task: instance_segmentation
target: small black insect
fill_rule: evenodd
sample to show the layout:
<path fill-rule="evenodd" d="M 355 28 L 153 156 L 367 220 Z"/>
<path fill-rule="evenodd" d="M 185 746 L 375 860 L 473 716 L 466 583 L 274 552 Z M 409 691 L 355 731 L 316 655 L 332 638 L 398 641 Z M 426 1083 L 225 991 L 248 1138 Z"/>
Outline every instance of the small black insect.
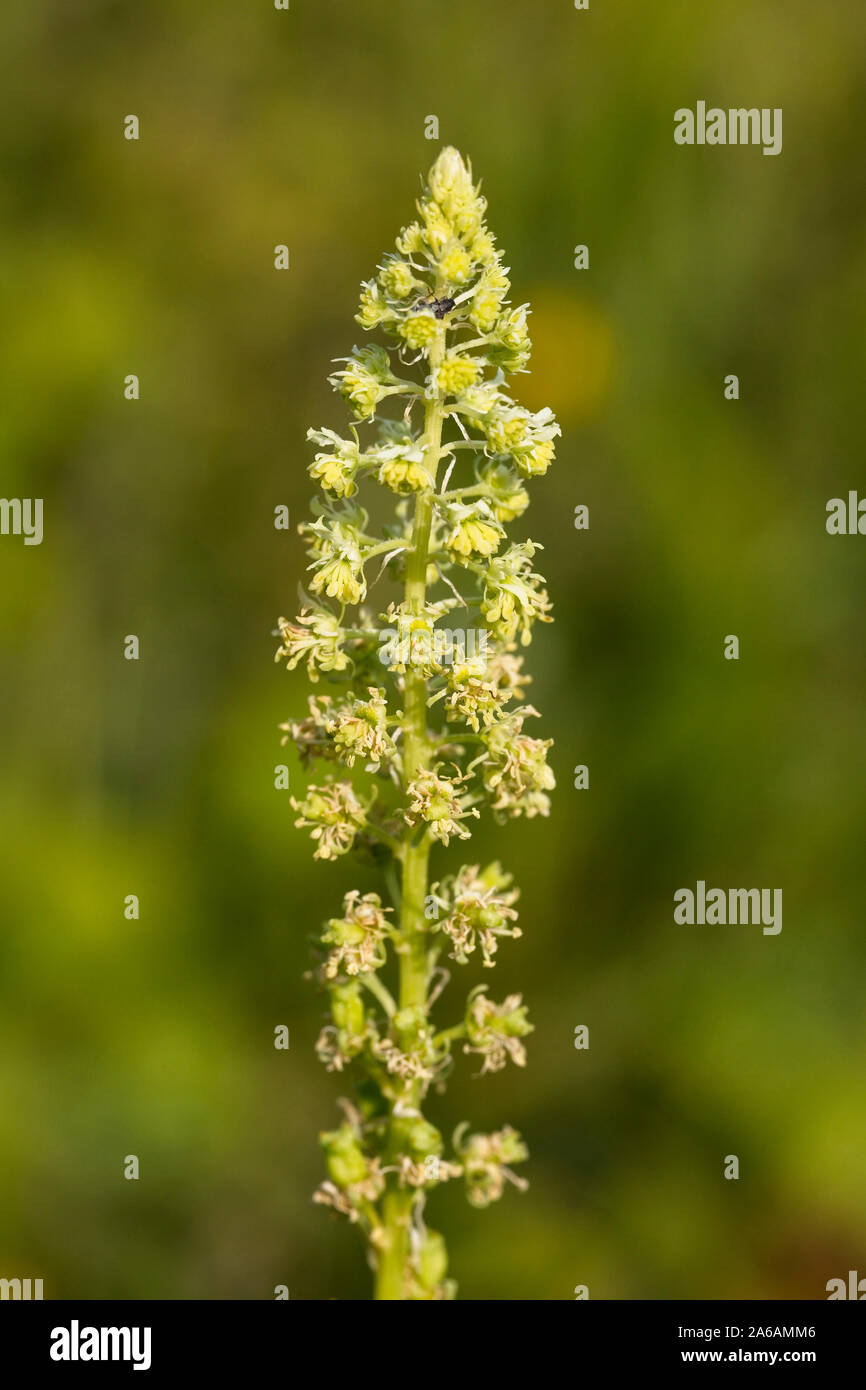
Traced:
<path fill-rule="evenodd" d="M 427 298 L 418 299 L 414 307 L 417 311 L 423 308 L 432 309 L 435 317 L 441 320 L 454 309 L 455 305 L 454 299 L 445 297 L 437 297 L 432 295 Z"/>

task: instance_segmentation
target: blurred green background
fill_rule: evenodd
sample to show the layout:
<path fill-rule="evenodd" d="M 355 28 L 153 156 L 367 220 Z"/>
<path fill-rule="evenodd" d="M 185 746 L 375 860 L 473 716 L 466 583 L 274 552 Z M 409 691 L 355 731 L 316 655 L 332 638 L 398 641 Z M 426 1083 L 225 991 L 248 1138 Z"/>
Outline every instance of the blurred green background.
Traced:
<path fill-rule="evenodd" d="M 272 772 L 283 757 L 276 725 L 305 706 L 305 680 L 273 664 L 275 617 L 295 612 L 304 559 L 298 536 L 273 530 L 273 507 L 307 510 L 306 427 L 346 422 L 324 378 L 356 340 L 356 291 L 412 213 L 420 174 L 447 141 L 471 156 L 513 275 L 515 302 L 533 302 L 534 372 L 515 386 L 528 405 L 554 407 L 565 431 L 554 470 L 535 486 L 524 531 L 540 542 L 558 623 L 539 631 L 529 659 L 559 782 L 552 819 L 479 830 L 472 853 L 501 856 L 521 885 L 523 940 L 500 951 L 495 994 L 522 990 L 536 1022 L 528 1068 L 474 1081 L 468 1058 L 430 1111 L 440 1126 L 516 1124 L 532 1146 L 531 1189 L 479 1213 L 446 1188 L 427 1211 L 448 1237 L 462 1298 L 568 1299 L 579 1282 L 596 1298 L 823 1298 L 826 1280 L 866 1266 L 864 622 L 864 540 L 825 534 L 825 502 L 863 484 L 865 32 L 862 0 L 774 0 L 554 3 L 293 0 L 287 14 L 265 0 L 5 0 L 1 34 L 2 494 L 45 498 L 45 543 L 0 539 L 3 751 L 0 896 L 0 1275 L 44 1277 L 46 1297 L 243 1298 L 366 1298 L 370 1283 L 354 1233 L 309 1202 L 321 1172 L 316 1132 L 333 1124 L 340 1085 L 313 1058 L 324 1002 L 307 981 L 311 934 L 349 886 L 374 887 L 348 865 L 316 865 Z M 675 146 L 673 110 L 697 102 L 784 108 L 784 153 Z M 675 926 L 673 891 L 696 882 L 784 889 L 784 931 Z M 140 635 L 140 662 L 121 659 L 125 634 Z M 291 1027 L 291 1052 L 273 1050 L 275 1024 Z M 740 636 L 740 662 L 722 660 L 725 634 Z M 740 402 L 724 401 L 723 377 L 740 375 Z M 574 764 L 589 764 L 590 790 L 572 789 Z M 123 378 L 140 375 L 141 401 L 124 401 Z M 139 143 L 121 137 L 126 114 L 140 116 Z M 285 242 L 292 269 L 274 271 L 273 246 Z M 740 1155 L 740 1181 L 722 1178 L 727 1153 Z M 575 244 L 589 244 L 590 270 L 573 269 Z M 426 115 L 438 115 L 442 142 L 424 140 Z M 589 532 L 572 527 L 576 504 L 590 506 Z M 123 918 L 128 893 L 141 896 L 140 921 Z M 122 1179 L 127 1153 L 141 1161 L 139 1182 Z M 590 1027 L 590 1051 L 573 1050 L 578 1023 Z"/>

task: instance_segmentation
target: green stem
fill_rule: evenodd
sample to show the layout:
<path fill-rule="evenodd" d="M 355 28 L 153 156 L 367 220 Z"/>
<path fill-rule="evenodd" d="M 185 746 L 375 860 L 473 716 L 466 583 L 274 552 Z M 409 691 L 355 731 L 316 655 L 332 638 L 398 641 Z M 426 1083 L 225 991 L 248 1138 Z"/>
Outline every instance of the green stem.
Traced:
<path fill-rule="evenodd" d="M 379 1002 L 388 1018 L 392 1018 L 397 1009 L 391 994 L 374 973 L 358 975 L 359 982 L 371 992 Z"/>
<path fill-rule="evenodd" d="M 493 498 L 495 494 L 492 488 L 485 484 L 478 484 L 440 494 L 439 500 L 444 502 L 459 501 L 467 497 L 488 497 Z"/>
<path fill-rule="evenodd" d="M 434 1047 L 438 1049 L 448 1043 L 459 1040 L 465 1037 L 467 1032 L 465 1024 L 460 1023 L 435 1035 L 433 1042 Z"/>
<path fill-rule="evenodd" d="M 404 841 L 399 963 L 399 1008 L 426 1007 L 429 973 L 424 911 L 428 885 L 429 837 L 425 835 L 413 846 L 413 832 L 407 829 Z M 426 401 L 424 425 L 424 464 L 432 480 L 431 488 L 416 497 L 412 547 L 406 562 L 405 601 L 419 616 L 425 604 L 429 541 L 434 506 L 433 491 L 442 450 L 443 402 L 438 392 Z M 400 1188 L 392 1174 L 383 1200 L 381 1244 L 377 1265 L 375 1295 L 376 1300 L 405 1300 L 409 1247 L 409 1225 L 415 1195 L 411 1189 Z M 427 729 L 427 690 L 425 678 L 409 666 L 405 680 L 403 770 L 403 791 L 430 762 L 431 744 Z M 444 356 L 446 325 L 442 323 L 429 349 L 430 375 L 436 374 Z M 415 1081 L 404 1100 L 404 1107 L 420 1107 L 423 1087 Z"/>

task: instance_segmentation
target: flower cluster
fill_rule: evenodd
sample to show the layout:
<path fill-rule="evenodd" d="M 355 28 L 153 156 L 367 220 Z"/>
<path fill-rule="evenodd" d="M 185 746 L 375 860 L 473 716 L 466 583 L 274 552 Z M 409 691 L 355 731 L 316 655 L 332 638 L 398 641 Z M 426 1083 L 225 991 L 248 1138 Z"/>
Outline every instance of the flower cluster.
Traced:
<path fill-rule="evenodd" d="M 512 1173 L 512 1165 L 527 1160 L 528 1151 L 519 1134 L 508 1125 L 501 1130 L 490 1135 L 474 1134 L 464 1138 L 458 1133 L 455 1137 L 455 1147 L 462 1160 L 468 1199 L 473 1206 L 486 1207 L 502 1196 L 507 1181 L 520 1190 L 526 1190 L 526 1180 Z"/>
<path fill-rule="evenodd" d="M 498 821 L 548 815 L 554 779 L 547 757 L 551 741 L 526 735 L 523 724 L 538 712 L 524 700 L 523 656 L 537 624 L 552 621 L 545 581 L 534 565 L 541 546 L 529 539 L 509 540 L 507 529 L 526 515 L 533 487 L 553 461 L 559 428 L 550 410 L 529 411 L 510 395 L 509 377 L 527 370 L 531 351 L 529 305 L 511 305 L 509 271 L 486 223 L 486 201 L 460 153 L 448 147 L 436 159 L 412 220 L 362 289 L 356 323 L 386 340 L 354 347 L 329 377 L 353 417 L 344 434 L 329 427 L 310 429 L 310 477 L 322 491 L 299 530 L 308 551 L 307 596 L 296 620 L 279 619 L 277 659 L 326 689 L 308 698 L 308 714 L 279 726 L 310 776 L 305 794 L 291 799 L 297 825 L 310 831 L 317 860 L 333 860 L 358 849 L 367 868 L 384 874 L 392 905 L 371 889 L 352 889 L 322 929 L 318 976 L 330 1009 L 315 1048 L 329 1071 L 355 1073 L 355 1100 L 343 1100 L 344 1122 L 321 1136 L 327 1174 L 314 1199 L 357 1225 L 368 1241 L 378 1298 L 438 1300 L 455 1296 L 443 1237 L 424 1224 L 425 1202 L 441 1183 L 463 1176 L 471 1205 L 486 1206 L 511 1186 L 526 1187 L 512 1169 L 528 1156 L 521 1137 L 508 1126 L 487 1136 L 458 1128 L 451 1153 L 422 1110 L 430 1087 L 440 1089 L 462 1052 L 481 1059 L 480 1075 L 526 1062 L 527 1010 L 517 993 L 497 1004 L 477 985 L 451 1022 L 439 1015 L 450 963 L 491 969 L 503 941 L 518 939 L 516 887 L 499 863 L 462 865 L 431 884 L 430 860 L 456 840 L 468 841 L 485 809 Z M 380 581 L 401 587 L 397 598 L 374 588 Z"/>
<path fill-rule="evenodd" d="M 310 828 L 313 840 L 317 842 L 314 859 L 334 859 L 346 853 L 351 849 L 358 834 L 366 827 L 366 809 L 349 781 L 331 781 L 321 786 L 310 785 L 302 802 L 291 797 L 292 808 L 301 813 L 295 824 L 299 828 Z"/>
<path fill-rule="evenodd" d="M 465 779 L 458 769 L 454 776 L 443 775 L 439 769 L 434 770 L 421 768 L 413 781 L 408 784 L 407 795 L 409 801 L 404 814 L 405 822 L 412 827 L 425 823 L 431 838 L 447 846 L 451 837 L 470 839 L 470 830 L 463 822 L 470 816 L 479 817 L 477 807 L 467 807 L 466 798 L 460 795 L 459 786 Z"/>
<path fill-rule="evenodd" d="M 485 573 L 482 611 L 485 621 L 496 636 L 506 643 L 512 643 L 519 633 L 522 645 L 527 645 L 531 641 L 532 627 L 535 621 L 551 622 L 549 615 L 550 604 L 541 575 L 531 570 L 532 558 L 539 547 L 531 542 L 512 545 L 504 555 L 493 560 Z"/>
<path fill-rule="evenodd" d="M 294 625 L 282 617 L 278 620 L 278 629 L 282 642 L 275 655 L 276 662 L 285 659 L 289 670 L 293 670 L 302 660 L 306 661 L 309 679 L 315 683 L 319 678 L 319 672 L 342 672 L 349 666 L 349 659 L 344 649 L 344 635 L 336 615 L 321 607 L 311 608 L 303 607 Z"/>
<path fill-rule="evenodd" d="M 498 1006 L 486 997 L 486 985 L 481 985 L 470 994 L 466 1015 L 466 1028 L 468 1041 L 464 1046 L 464 1052 L 478 1053 L 484 1058 L 482 1074 L 503 1069 L 510 1058 L 518 1067 L 526 1064 L 526 1052 L 521 1039 L 531 1032 L 533 1027 L 526 1017 L 527 1012 L 520 995 L 510 995 Z"/>
<path fill-rule="evenodd" d="M 539 815 L 547 816 L 550 809 L 549 791 L 555 787 L 555 778 L 547 762 L 547 751 L 553 740 L 540 740 L 522 733 L 524 718 L 539 714 L 532 706 L 524 706 L 503 716 L 490 732 L 483 775 L 493 814 L 500 820 L 523 815 L 529 818 Z"/>
<path fill-rule="evenodd" d="M 450 940 L 450 957 L 461 964 L 466 964 L 471 954 L 480 947 L 484 965 L 492 968 L 500 937 L 518 938 L 521 934 L 520 929 L 512 925 L 519 916 L 513 905 L 519 896 L 518 891 L 510 888 L 511 876 L 502 872 L 500 864 L 495 861 L 480 874 L 478 865 L 465 866 L 453 877 L 433 886 L 430 902 L 436 913 L 433 929 L 443 932 Z"/>
<path fill-rule="evenodd" d="M 330 920 L 322 934 L 322 941 L 333 946 L 326 963 L 325 974 L 327 978 L 334 978 L 341 969 L 351 976 L 376 970 L 386 963 L 384 943 L 387 928 L 386 915 L 387 909 L 383 910 L 380 897 L 374 893 L 361 894 L 353 889 L 345 897 L 342 918 Z"/>

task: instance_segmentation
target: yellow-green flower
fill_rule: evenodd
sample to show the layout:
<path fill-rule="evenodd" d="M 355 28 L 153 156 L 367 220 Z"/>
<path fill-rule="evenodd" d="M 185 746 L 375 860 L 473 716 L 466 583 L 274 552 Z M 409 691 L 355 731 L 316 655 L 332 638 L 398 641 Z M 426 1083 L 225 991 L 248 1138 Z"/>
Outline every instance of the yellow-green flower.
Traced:
<path fill-rule="evenodd" d="M 503 398 L 483 417 L 482 424 L 491 452 L 510 455 L 523 476 L 539 476 L 546 472 L 555 452 L 553 441 L 560 433 L 560 428 L 549 407 L 535 413 L 509 403 Z"/>
<path fill-rule="evenodd" d="M 501 304 L 500 296 L 493 289 L 481 287 L 475 294 L 470 302 L 469 316 L 470 320 L 477 329 L 484 333 L 489 333 L 495 325 L 499 316 Z"/>
<path fill-rule="evenodd" d="M 502 306 L 510 287 L 508 276 L 498 261 L 494 260 L 479 280 L 469 305 L 469 319 L 484 334 L 492 333 L 500 317 Z"/>
<path fill-rule="evenodd" d="M 519 892 L 510 888 L 512 876 L 504 873 L 498 861 L 494 861 L 480 874 L 478 865 L 463 866 L 457 875 L 432 886 L 433 901 L 446 913 L 435 920 L 434 929 L 443 932 L 450 940 L 452 948 L 451 958 L 462 964 L 466 964 L 470 954 L 480 945 L 484 967 L 494 967 L 499 938 L 519 938 L 522 932 L 513 924 L 519 916 L 513 905 L 518 900 Z"/>
<path fill-rule="evenodd" d="M 422 228 L 416 220 L 402 230 L 396 240 L 396 248 L 403 256 L 409 256 L 423 252 L 425 243 Z"/>
<path fill-rule="evenodd" d="M 463 246 L 458 243 L 449 247 L 439 259 L 439 271 L 441 278 L 450 284 L 460 286 L 469 278 L 472 267 L 472 260 L 470 255 Z"/>
<path fill-rule="evenodd" d="M 496 453 L 508 454 L 526 438 L 529 428 L 529 412 L 519 406 L 510 408 L 499 408 L 491 412 L 484 422 L 485 432 L 490 446 Z"/>
<path fill-rule="evenodd" d="M 530 540 L 523 543 L 512 545 L 505 554 L 492 560 L 486 574 L 482 605 L 484 619 L 496 637 L 507 643 L 513 642 L 519 634 L 523 645 L 527 645 L 531 639 L 531 626 L 537 620 L 550 623 L 549 611 L 551 606 L 541 575 L 531 571 L 532 559 L 537 548 Z"/>
<path fill-rule="evenodd" d="M 517 449 L 513 452 L 514 459 L 521 471 L 527 476 L 541 476 L 545 474 L 555 455 L 555 447 L 552 440 L 539 440 Z"/>
<path fill-rule="evenodd" d="M 399 326 L 399 332 L 409 346 L 414 349 L 425 347 L 436 338 L 439 331 L 437 321 L 433 313 L 425 310 L 421 310 L 410 314 Z"/>
<path fill-rule="evenodd" d="M 324 562 L 317 570 L 310 582 L 310 588 L 312 592 L 319 594 L 324 592 L 328 597 L 333 598 L 344 604 L 356 604 L 366 596 L 366 583 L 362 572 L 350 558 L 344 555 L 338 555 Z"/>
<path fill-rule="evenodd" d="M 321 937 L 324 943 L 332 947 L 324 969 L 325 978 L 330 980 L 342 972 L 350 976 L 369 973 L 379 969 L 386 961 L 384 942 L 388 925 L 379 895 L 372 893 L 362 895 L 355 889 L 344 897 L 343 917 L 330 919 Z"/>
<path fill-rule="evenodd" d="M 451 353 L 446 355 L 439 369 L 438 378 L 439 389 L 446 395 L 460 395 L 474 385 L 480 372 L 480 364 L 473 358 L 456 353 Z"/>
<path fill-rule="evenodd" d="M 490 508 L 496 520 L 502 523 L 511 522 L 523 514 L 529 504 L 529 494 L 521 484 L 517 472 L 507 463 L 487 460 L 479 470 L 479 479 L 491 489 L 494 495 L 488 499 Z"/>
<path fill-rule="evenodd" d="M 525 706 L 508 714 L 486 734 L 487 756 L 483 768 L 484 785 L 493 798 L 492 807 L 497 819 L 503 820 L 507 817 L 548 815 L 550 807 L 548 792 L 555 787 L 555 777 L 547 762 L 547 751 L 553 741 L 536 739 L 522 733 L 523 720 L 528 716 L 536 716 L 538 712 L 531 706 Z"/>
<path fill-rule="evenodd" d="M 380 325 L 393 321 L 395 314 L 382 297 L 379 286 L 373 281 L 363 284 L 359 309 L 356 315 L 356 321 L 367 330 L 372 330 Z"/>
<path fill-rule="evenodd" d="M 505 532 L 483 500 L 469 504 L 453 504 L 444 508 L 449 528 L 445 540 L 445 546 L 453 559 L 464 560 L 474 555 L 485 557 L 494 555 L 498 549 Z"/>
<path fill-rule="evenodd" d="M 329 378 L 332 385 L 350 402 L 359 418 L 372 417 L 379 402 L 401 387 L 391 370 L 388 353 L 382 346 L 372 345 L 364 348 L 354 348 L 351 358 L 343 359 L 348 364 Z"/>
<path fill-rule="evenodd" d="M 384 461 L 379 468 L 378 481 L 396 493 L 403 494 L 420 491 L 431 486 L 432 481 L 428 472 L 420 462 L 405 458 L 397 458 Z"/>
<path fill-rule="evenodd" d="M 415 293 L 420 283 L 416 277 L 410 265 L 403 259 L 396 257 L 392 257 L 387 259 L 380 273 L 379 282 L 384 293 L 391 298 L 403 300 Z"/>
<path fill-rule="evenodd" d="M 356 490 L 354 479 L 347 471 L 345 461 L 337 456 L 320 454 L 308 468 L 310 476 L 328 491 L 339 497 L 351 496 Z"/>
<path fill-rule="evenodd" d="M 486 997 L 486 985 L 480 985 L 470 995 L 465 1019 L 468 1041 L 463 1051 L 481 1054 L 484 1059 L 481 1074 L 502 1070 L 510 1058 L 518 1067 L 526 1064 L 526 1051 L 521 1039 L 534 1030 L 528 1019 L 526 1009 L 519 994 L 509 995 L 499 1006 Z"/>
<path fill-rule="evenodd" d="M 490 381 L 481 381 L 464 392 L 460 404 L 460 409 L 472 418 L 485 416 L 496 409 L 502 398 L 502 394 L 497 379 Z"/>
<path fill-rule="evenodd" d="M 442 255 L 453 238 L 453 227 L 434 200 L 426 200 L 420 206 L 424 226 L 423 231 L 424 241 L 435 259 Z"/>
<path fill-rule="evenodd" d="M 474 553 L 484 556 L 493 555 L 500 545 L 501 533 L 490 523 L 478 518 L 470 518 L 458 524 L 448 537 L 447 546 L 452 553 L 461 556 L 467 556 Z"/>
<path fill-rule="evenodd" d="M 337 672 L 345 670 L 350 662 L 343 648 L 345 636 L 336 616 L 324 608 L 318 608 L 311 611 L 303 607 L 295 624 L 289 622 L 282 616 L 278 621 L 278 628 L 282 643 L 275 656 L 275 661 L 286 660 L 288 669 L 293 671 L 302 659 L 306 662 L 309 679 L 314 683 L 318 681 L 318 671 Z"/>
<path fill-rule="evenodd" d="M 301 801 L 291 798 L 292 808 L 301 814 L 295 822 L 296 828 L 310 828 L 312 840 L 318 842 L 313 858 L 332 860 L 351 850 L 358 833 L 365 828 L 367 807 L 360 800 L 350 782 L 343 781 L 309 786 L 305 798 Z"/>
<path fill-rule="evenodd" d="M 497 260 L 497 254 L 494 237 L 487 229 L 482 227 L 472 240 L 471 251 L 473 259 L 486 267 L 494 265 Z"/>
<path fill-rule="evenodd" d="M 511 1166 L 528 1158 L 528 1151 L 519 1134 L 508 1125 L 501 1130 L 490 1135 L 474 1134 L 464 1140 L 455 1133 L 455 1144 L 462 1160 L 467 1187 L 467 1198 L 472 1206 L 485 1207 L 502 1196 L 507 1181 L 523 1190 L 529 1185 L 511 1171 Z"/>
<path fill-rule="evenodd" d="M 367 759 L 375 765 L 394 756 L 395 746 L 387 727 L 387 710 L 384 690 L 370 687 L 367 692 L 369 699 L 354 699 L 349 706 L 337 710 L 327 725 L 327 731 L 333 740 L 337 753 L 348 766 L 353 766 L 357 757 Z"/>
<path fill-rule="evenodd" d="M 479 813 L 476 807 L 467 807 L 461 799 L 458 789 L 464 778 L 459 772 L 453 779 L 443 776 L 436 770 L 422 768 L 407 788 L 409 803 L 404 812 L 404 819 L 408 825 L 426 824 L 431 838 L 447 846 L 452 837 L 470 839 L 470 831 L 462 822 L 469 816 L 477 818 Z"/>
<path fill-rule="evenodd" d="M 330 429 L 316 430 L 310 429 L 306 438 L 329 447 L 323 452 L 319 452 L 308 470 L 311 477 L 319 482 L 328 491 L 340 498 L 352 496 L 356 490 L 355 476 L 360 460 L 359 448 L 356 439 L 350 440 L 343 439 Z"/>
<path fill-rule="evenodd" d="M 503 314 L 493 329 L 487 352 L 489 362 L 509 373 L 526 369 L 531 353 L 531 341 L 529 335 L 527 321 L 528 305 L 522 305 Z"/>

